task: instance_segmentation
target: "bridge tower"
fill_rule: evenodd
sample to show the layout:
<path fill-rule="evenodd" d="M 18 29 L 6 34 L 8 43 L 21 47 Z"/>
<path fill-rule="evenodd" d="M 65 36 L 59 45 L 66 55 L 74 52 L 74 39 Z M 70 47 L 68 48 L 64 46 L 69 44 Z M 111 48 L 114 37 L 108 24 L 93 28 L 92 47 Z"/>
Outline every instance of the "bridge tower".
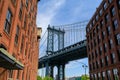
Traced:
<path fill-rule="evenodd" d="M 54 53 L 52 52 L 57 51 L 54 49 L 58 48 L 56 49 L 59 50 L 64 48 L 64 37 L 65 31 L 60 29 L 59 27 L 59 29 L 55 29 L 54 27 L 51 28 L 49 24 L 47 30 L 48 30 L 47 43 L 47 52 L 46 50 L 47 55 L 53 55 Z M 60 65 L 57 66 L 58 70 L 58 80 L 64 80 L 64 66 L 60 64 Z M 49 61 L 50 60 L 46 61 L 46 66 L 45 64 L 46 68 L 46 76 L 48 76 L 48 75 L 52 77 L 53 77 L 53 70 L 54 66 L 49 66 Z M 55 45 L 57 44 L 55 42 L 57 41 L 58 42 L 57 46 L 58 45 L 57 47 Z M 63 75 L 62 76 L 62 77 L 59 76 Z"/>
<path fill-rule="evenodd" d="M 56 50 L 53 49 L 55 49 L 55 45 L 54 47 L 55 43 L 55 38 L 57 36 L 57 40 L 56 41 L 58 41 L 58 44 L 57 49 L 59 50 L 63 48 L 64 48 L 64 33 L 65 33 L 63 29 L 62 31 L 59 27 L 59 29 L 55 29 L 53 25 L 53 28 L 49 27 L 51 26 L 49 24 L 47 30 L 48 30 L 47 43 L 47 52 L 46 50 L 47 54 L 47 55 L 54 54 L 52 53 Z M 56 36 L 55 36 L 55 35 L 56 35 Z"/>

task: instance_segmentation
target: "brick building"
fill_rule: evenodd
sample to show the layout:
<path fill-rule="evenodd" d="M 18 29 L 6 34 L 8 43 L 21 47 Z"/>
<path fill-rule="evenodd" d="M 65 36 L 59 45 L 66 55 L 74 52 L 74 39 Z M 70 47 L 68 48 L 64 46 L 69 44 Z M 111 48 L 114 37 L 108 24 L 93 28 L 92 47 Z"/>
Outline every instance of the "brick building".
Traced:
<path fill-rule="evenodd" d="M 87 48 L 89 63 L 90 76 L 91 80 L 120 80 L 120 0 L 102 0 L 102 1 L 99 7 L 97 8 L 95 13 L 89 22 L 86 29 L 87 35 Z"/>
<path fill-rule="evenodd" d="M 0 80 L 37 80 L 36 78 L 37 74 L 38 66 L 39 42 L 40 35 L 41 31 L 41 28 L 37 28 L 36 25 L 36 24 L 37 4 L 39 0 L 0 0 Z"/>

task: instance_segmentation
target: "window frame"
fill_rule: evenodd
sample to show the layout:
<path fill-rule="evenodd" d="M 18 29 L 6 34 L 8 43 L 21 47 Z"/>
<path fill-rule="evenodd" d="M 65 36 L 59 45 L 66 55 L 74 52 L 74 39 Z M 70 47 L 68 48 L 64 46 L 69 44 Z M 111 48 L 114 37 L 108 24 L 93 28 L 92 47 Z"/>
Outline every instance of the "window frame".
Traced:
<path fill-rule="evenodd" d="M 12 16 L 13 18 L 11 10 L 9 8 L 6 15 L 6 17 L 4 25 L 4 29 L 6 33 L 10 34 L 10 32 L 12 21 Z"/>
<path fill-rule="evenodd" d="M 120 45 L 120 33 L 118 34 L 116 34 L 116 39 L 117 45 Z"/>
<path fill-rule="evenodd" d="M 116 18 L 113 22 L 113 25 L 115 31 L 118 27 L 118 20 Z"/>
<path fill-rule="evenodd" d="M 111 11 L 111 15 L 114 16 L 115 16 L 116 12 L 115 13 L 115 8 L 116 7 L 112 6 Z"/>
<path fill-rule="evenodd" d="M 18 44 L 18 40 L 20 31 L 18 24 L 16 28 L 15 40 L 15 44 Z"/>
<path fill-rule="evenodd" d="M 105 21 L 106 23 L 109 22 L 109 16 L 108 12 L 105 16 Z"/>
<path fill-rule="evenodd" d="M 107 2 L 105 2 L 103 6 L 104 10 L 106 10 L 108 5 L 107 6 Z"/>
<path fill-rule="evenodd" d="M 112 64 L 116 63 L 116 59 L 114 58 L 116 58 L 115 53 L 111 53 L 110 57 L 111 55 L 111 62 Z"/>
<path fill-rule="evenodd" d="M 109 25 L 107 28 L 107 34 L 110 35 L 111 33 L 111 27 Z"/>
<path fill-rule="evenodd" d="M 22 15 L 23 3 L 21 1 L 19 12 L 19 19 L 22 20 Z"/>

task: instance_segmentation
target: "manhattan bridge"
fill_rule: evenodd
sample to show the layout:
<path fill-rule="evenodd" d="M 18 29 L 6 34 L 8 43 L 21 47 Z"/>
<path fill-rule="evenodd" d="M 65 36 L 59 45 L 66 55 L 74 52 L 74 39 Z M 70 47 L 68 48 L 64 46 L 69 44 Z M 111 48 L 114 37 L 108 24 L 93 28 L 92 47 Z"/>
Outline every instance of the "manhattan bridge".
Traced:
<path fill-rule="evenodd" d="M 45 75 L 47 76 L 51 76 L 52 78 L 54 73 L 53 69 L 56 65 L 58 70 L 57 73 L 57 80 L 64 80 L 65 76 L 65 65 L 70 61 L 72 61 L 85 58 L 87 57 L 87 52 L 86 43 L 87 45 L 86 38 L 86 28 L 88 21 L 88 20 L 84 21 L 71 24 L 55 26 L 48 25 L 48 27 L 44 34 L 41 38 L 40 49 L 40 54 L 45 54 L 45 55 L 39 58 L 39 63 L 38 68 L 40 69 L 45 67 L 46 68 L 46 72 Z"/>

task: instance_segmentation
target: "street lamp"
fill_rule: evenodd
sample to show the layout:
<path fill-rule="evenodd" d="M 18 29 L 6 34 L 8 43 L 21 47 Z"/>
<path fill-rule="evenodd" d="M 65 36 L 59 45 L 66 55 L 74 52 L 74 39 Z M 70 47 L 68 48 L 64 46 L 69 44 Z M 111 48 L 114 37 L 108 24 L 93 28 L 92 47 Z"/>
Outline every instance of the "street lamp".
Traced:
<path fill-rule="evenodd" d="M 88 66 L 84 63 L 83 62 L 75 61 L 84 65 L 81 66 L 85 69 L 85 77 L 86 75 L 86 70 Z"/>
<path fill-rule="evenodd" d="M 85 77 L 86 75 L 86 68 L 89 66 L 85 65 L 82 65 L 82 66 L 85 70 Z"/>

